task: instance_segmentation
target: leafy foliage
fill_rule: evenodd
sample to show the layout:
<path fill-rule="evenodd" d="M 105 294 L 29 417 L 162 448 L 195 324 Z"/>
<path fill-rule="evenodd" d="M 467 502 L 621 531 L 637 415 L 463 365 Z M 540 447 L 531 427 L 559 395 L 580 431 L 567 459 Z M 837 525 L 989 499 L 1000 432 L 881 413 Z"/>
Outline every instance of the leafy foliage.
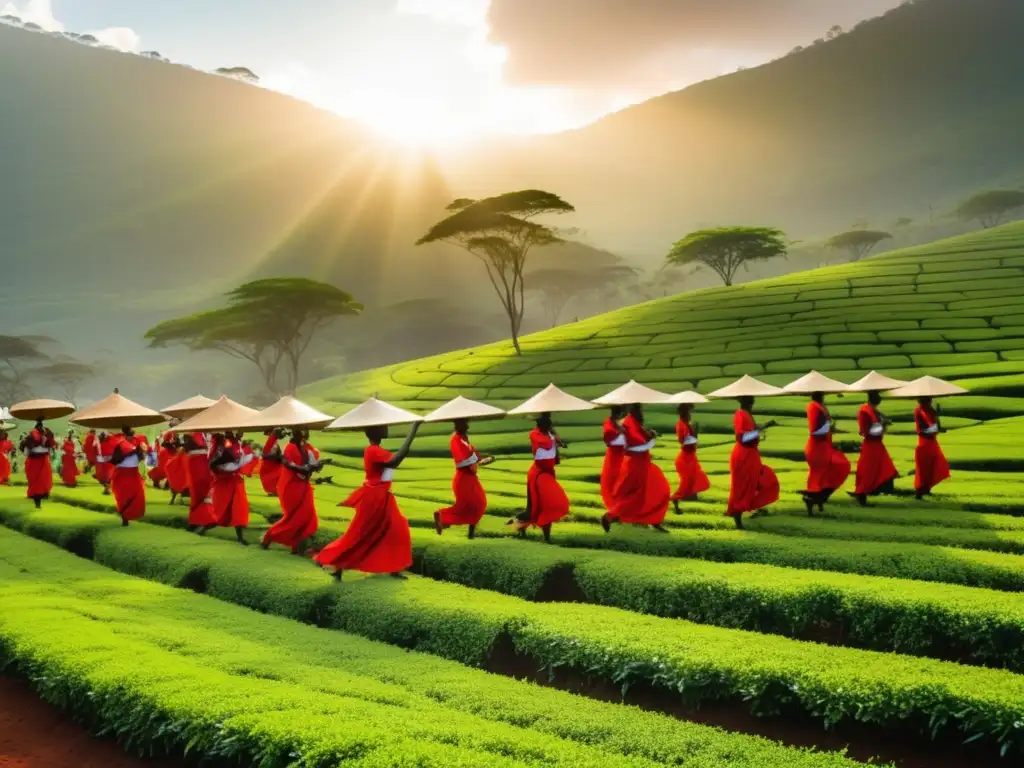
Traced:
<path fill-rule="evenodd" d="M 73 360 L 60 360 L 36 370 L 35 374 L 55 384 L 61 397 L 71 403 L 75 403 L 81 388 L 86 382 L 96 377 L 97 371 L 94 366 Z"/>
<path fill-rule="evenodd" d="M 28 376 L 27 365 L 46 359 L 46 355 L 41 350 L 39 341 L 30 337 L 0 335 L 0 396 L 0 402 L 13 403 L 28 396 L 30 392 L 27 381 Z"/>
<path fill-rule="evenodd" d="M 623 265 L 609 265 L 595 267 L 588 270 L 578 270 L 554 268 L 541 269 L 528 273 L 530 284 L 528 290 L 539 294 L 546 318 L 552 327 L 557 326 L 560 318 L 567 305 L 572 301 L 588 294 L 606 290 L 637 275 L 636 269 Z"/>
<path fill-rule="evenodd" d="M 850 231 L 836 235 L 829 239 L 826 244 L 828 248 L 838 250 L 846 250 L 851 256 L 853 261 L 858 261 L 867 255 L 883 241 L 892 239 L 892 235 L 887 232 L 855 229 Z"/>
<path fill-rule="evenodd" d="M 678 266 L 698 263 L 711 269 L 721 277 L 726 286 L 731 286 L 739 268 L 753 262 L 766 260 L 786 255 L 788 248 L 784 234 L 777 229 L 756 227 L 727 227 L 693 232 L 675 244 L 666 258 L 667 263 Z"/>
<path fill-rule="evenodd" d="M 977 220 L 986 229 L 995 227 L 1006 221 L 1010 214 L 1024 206 L 1024 191 L 1012 190 L 991 190 L 979 193 L 963 201 L 954 212 L 954 215 L 963 220 Z"/>

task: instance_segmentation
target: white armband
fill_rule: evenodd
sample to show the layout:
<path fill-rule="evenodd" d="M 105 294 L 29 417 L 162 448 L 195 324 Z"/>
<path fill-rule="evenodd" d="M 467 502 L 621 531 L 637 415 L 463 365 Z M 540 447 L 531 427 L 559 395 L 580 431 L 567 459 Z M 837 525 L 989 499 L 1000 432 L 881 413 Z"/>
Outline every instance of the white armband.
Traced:
<path fill-rule="evenodd" d="M 760 436 L 760 430 L 753 430 L 744 433 L 741 438 L 741 442 L 745 443 L 750 442 L 759 438 Z"/>
<path fill-rule="evenodd" d="M 812 435 L 817 436 L 823 436 L 829 434 L 831 430 L 831 421 L 827 421 L 824 425 L 811 433 Z"/>
<path fill-rule="evenodd" d="M 869 429 L 869 436 L 881 436 L 884 431 L 884 426 L 880 423 L 875 422 Z"/>
<path fill-rule="evenodd" d="M 655 446 L 655 441 L 653 439 L 642 445 L 636 446 L 627 447 L 627 451 L 631 453 L 643 453 L 650 452 Z"/>
<path fill-rule="evenodd" d="M 553 460 L 557 458 L 557 447 L 553 447 L 549 449 L 540 448 L 536 450 L 534 454 L 534 459 L 538 461 L 545 460 Z"/>

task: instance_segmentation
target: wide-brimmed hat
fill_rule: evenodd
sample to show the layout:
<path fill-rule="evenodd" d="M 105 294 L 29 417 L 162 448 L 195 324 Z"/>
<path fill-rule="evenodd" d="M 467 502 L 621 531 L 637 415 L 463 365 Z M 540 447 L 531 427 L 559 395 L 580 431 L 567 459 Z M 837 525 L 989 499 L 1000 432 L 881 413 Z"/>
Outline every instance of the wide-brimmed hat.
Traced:
<path fill-rule="evenodd" d="M 321 412 L 292 396 L 284 396 L 272 406 L 260 411 L 247 426 L 253 429 L 266 430 L 276 428 L 303 429 L 321 429 L 334 421 L 334 417 Z"/>
<path fill-rule="evenodd" d="M 891 378 L 872 370 L 871 372 L 856 382 L 848 386 L 848 391 L 853 392 L 888 391 L 896 389 L 907 385 L 909 382 Z"/>
<path fill-rule="evenodd" d="M 423 417 L 404 410 L 373 397 L 332 422 L 326 429 L 330 431 L 349 430 L 358 430 L 374 427 L 390 426 L 423 422 Z"/>
<path fill-rule="evenodd" d="M 462 420 L 495 419 L 504 417 L 505 412 L 498 408 L 459 396 L 424 417 L 425 423 L 435 423 Z"/>
<path fill-rule="evenodd" d="M 16 423 L 3 421 L 4 422 L 0 422 L 0 430 L 6 431 L 12 429 L 16 428 Z"/>
<path fill-rule="evenodd" d="M 199 394 L 180 402 L 160 410 L 160 412 L 168 416 L 183 419 L 187 419 L 215 405 L 217 401 Z"/>
<path fill-rule="evenodd" d="M 167 416 L 125 398 L 115 389 L 113 393 L 102 400 L 74 414 L 70 419 L 71 423 L 86 427 L 118 429 L 123 427 L 136 428 L 155 425 L 167 421 Z"/>
<path fill-rule="evenodd" d="M 595 405 L 604 406 L 627 406 L 635 404 L 666 404 L 669 400 L 669 395 L 650 388 L 631 380 L 630 382 L 607 394 L 592 401 Z"/>
<path fill-rule="evenodd" d="M 694 405 L 708 403 L 709 399 L 694 391 L 683 391 L 669 397 L 667 403 L 675 405 Z"/>
<path fill-rule="evenodd" d="M 509 415 L 536 415 L 545 413 L 568 412 L 577 412 L 593 410 L 596 405 L 568 394 L 551 384 L 541 392 L 515 408 L 509 411 Z"/>
<path fill-rule="evenodd" d="M 178 432 L 198 432 L 213 433 L 229 431 L 246 431 L 248 422 L 258 415 L 259 411 L 243 405 L 223 396 L 214 405 L 195 415 L 174 427 L 169 431 Z"/>
<path fill-rule="evenodd" d="M 845 393 L 849 391 L 848 385 L 823 375 L 816 371 L 812 371 L 806 375 L 782 387 L 787 393 L 798 394 L 812 394 L 817 393 L 830 394 Z"/>
<path fill-rule="evenodd" d="M 924 376 L 900 388 L 888 392 L 889 397 L 898 398 L 940 397 L 967 394 L 968 390 L 946 381 L 930 376 Z"/>
<path fill-rule="evenodd" d="M 9 407 L 8 412 L 10 417 L 20 420 L 33 421 L 56 419 L 72 414 L 76 410 L 73 404 L 61 401 L 41 399 L 21 402 Z"/>
<path fill-rule="evenodd" d="M 765 397 L 787 394 L 782 389 L 766 383 L 748 375 L 744 375 L 743 377 L 727 386 L 709 394 L 709 398 L 726 399 L 734 399 L 744 397 Z"/>

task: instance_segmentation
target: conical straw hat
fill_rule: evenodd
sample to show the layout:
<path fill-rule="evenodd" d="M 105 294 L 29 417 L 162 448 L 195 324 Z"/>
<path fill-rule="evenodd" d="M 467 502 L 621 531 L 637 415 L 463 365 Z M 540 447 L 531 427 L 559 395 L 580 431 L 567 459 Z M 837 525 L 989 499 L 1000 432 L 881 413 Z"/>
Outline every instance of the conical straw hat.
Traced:
<path fill-rule="evenodd" d="M 903 387 L 889 392 L 889 397 L 901 398 L 938 397 L 967 394 L 967 390 L 951 383 L 931 376 L 924 376 Z"/>
<path fill-rule="evenodd" d="M 8 411 L 9 416 L 19 420 L 30 421 L 57 419 L 75 413 L 75 406 L 67 402 L 51 400 L 31 400 L 12 405 Z"/>
<path fill-rule="evenodd" d="M 597 405 L 604 406 L 627 406 L 635 404 L 666 404 L 669 400 L 669 395 L 650 388 L 631 380 L 631 381 L 615 390 L 591 402 Z"/>
<path fill-rule="evenodd" d="M 123 427 L 139 428 L 166 422 L 167 416 L 140 405 L 124 397 L 115 389 L 112 394 L 100 401 L 74 414 L 70 419 L 71 423 L 92 428 L 106 428 L 118 430 Z"/>
<path fill-rule="evenodd" d="M 224 396 L 209 408 L 172 428 L 173 432 L 200 432 L 213 433 L 227 431 L 245 431 L 246 425 L 258 415 L 259 411 L 240 404 Z"/>
<path fill-rule="evenodd" d="M 825 376 L 816 371 L 812 371 L 805 376 L 788 384 L 783 388 L 786 392 L 796 394 L 810 394 L 819 393 L 827 394 L 844 393 L 849 391 L 848 385 Z"/>
<path fill-rule="evenodd" d="M 15 423 L 4 421 L 0 422 L 0 429 L 5 431 L 13 429 L 17 426 Z"/>
<path fill-rule="evenodd" d="M 388 426 L 414 423 L 423 421 L 422 417 L 372 397 L 367 401 L 353 409 L 330 424 L 326 429 L 331 431 L 346 430 L 358 430 L 376 426 Z"/>
<path fill-rule="evenodd" d="M 248 423 L 247 427 L 257 429 L 287 428 L 294 429 L 321 429 L 334 421 L 334 417 L 321 412 L 291 396 L 285 396 L 273 405 L 261 411 Z"/>
<path fill-rule="evenodd" d="M 576 412 L 592 410 L 596 407 L 593 404 L 565 393 L 553 384 L 551 384 L 541 392 L 515 408 L 509 411 L 509 415 L 530 415 L 561 412 Z"/>
<path fill-rule="evenodd" d="M 200 394 L 165 408 L 161 409 L 161 413 L 171 417 L 182 419 L 187 419 L 213 406 L 217 401 L 204 396 Z"/>
<path fill-rule="evenodd" d="M 488 419 L 501 418 L 506 414 L 503 410 L 486 404 L 470 400 L 459 395 L 458 397 L 437 409 L 425 417 L 424 421 L 428 423 L 448 422 L 458 420 Z"/>
<path fill-rule="evenodd" d="M 694 391 L 684 391 L 670 396 L 667 402 L 674 405 L 679 405 L 688 404 L 692 405 L 708 403 L 709 401 L 707 398 Z"/>
<path fill-rule="evenodd" d="M 745 375 L 734 383 L 709 394 L 709 398 L 732 399 L 743 397 L 763 397 L 783 395 L 785 391 L 750 376 Z"/>
<path fill-rule="evenodd" d="M 848 391 L 853 392 L 888 391 L 899 388 L 908 384 L 908 382 L 894 379 L 873 371 L 858 381 L 848 386 Z"/>

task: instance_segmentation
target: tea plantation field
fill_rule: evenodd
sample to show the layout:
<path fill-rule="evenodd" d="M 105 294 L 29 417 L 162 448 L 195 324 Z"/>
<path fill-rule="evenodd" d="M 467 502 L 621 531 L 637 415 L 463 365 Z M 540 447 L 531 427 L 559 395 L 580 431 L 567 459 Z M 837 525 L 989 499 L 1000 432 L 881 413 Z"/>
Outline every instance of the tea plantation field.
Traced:
<path fill-rule="evenodd" d="M 94 481 L 61 489 L 37 512 L 17 486 L 0 490 L 0 660 L 30 678 L 43 695 L 138 751 L 193 755 L 217 764 L 276 766 L 647 766 L 799 768 L 893 765 L 903 768 L 1016 766 L 1024 756 L 1024 367 L 1024 225 L 1018 224 L 842 266 L 736 287 L 703 291 L 629 308 L 524 339 L 522 358 L 504 343 L 316 383 L 299 396 L 336 416 L 371 394 L 423 414 L 458 394 L 508 407 L 552 383 L 590 399 L 633 379 L 661 389 L 710 391 L 745 373 L 782 385 L 813 369 L 849 382 L 874 369 L 905 380 L 928 373 L 961 383 L 971 394 L 945 401 L 943 445 L 955 476 L 922 502 L 910 495 L 914 438 L 908 402 L 882 404 L 897 425 L 886 440 L 900 471 L 899 494 L 862 509 L 839 493 L 824 515 L 808 519 L 797 491 L 803 488 L 804 399 L 760 399 L 757 414 L 781 422 L 761 448 L 783 484 L 781 502 L 739 532 L 725 516 L 732 402 L 700 406 L 701 458 L 713 489 L 668 519 L 669 532 L 600 527 L 601 411 L 557 419 L 570 444 L 558 473 L 573 503 L 570 519 L 555 526 L 552 545 L 512 538 L 505 521 L 523 505 L 530 421 L 514 419 L 474 424 L 476 447 L 500 458 L 481 472 L 491 507 L 474 541 L 457 528 L 435 535 L 432 512 L 451 501 L 446 427 L 425 427 L 396 479 L 395 491 L 412 527 L 415 563 L 408 581 L 354 575 L 338 585 L 302 558 L 234 543 L 231 530 L 200 538 L 185 532 L 187 510 L 151 488 L 145 522 L 124 529 Z M 333 484 L 316 487 L 321 546 L 343 532 L 352 512 L 336 505 L 361 481 L 361 437 L 323 433 L 313 441 L 335 460 Z M 845 448 L 855 451 L 858 396 L 829 400 Z M 250 480 L 252 542 L 281 512 Z M 654 454 L 671 479 L 676 446 L 666 436 Z M 651 407 L 648 420 L 670 436 L 675 414 Z"/>

